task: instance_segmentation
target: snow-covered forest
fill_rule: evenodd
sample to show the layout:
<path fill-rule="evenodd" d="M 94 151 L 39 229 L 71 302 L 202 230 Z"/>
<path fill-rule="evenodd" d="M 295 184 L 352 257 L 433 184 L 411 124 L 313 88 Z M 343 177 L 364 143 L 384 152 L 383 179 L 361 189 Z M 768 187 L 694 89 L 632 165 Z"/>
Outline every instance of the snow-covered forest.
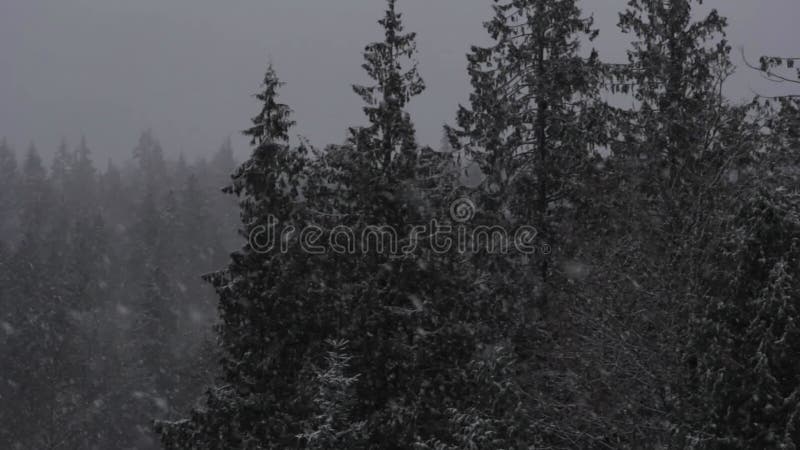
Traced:
<path fill-rule="evenodd" d="M 158 141 L 150 133 L 143 133 L 128 163 L 95 168 L 87 141 L 72 147 L 64 142 L 47 168 L 33 146 L 18 159 L 8 145 L 0 142 L 0 300 L 3 308 L 0 317 L 0 398 L 0 449 L 156 448 L 151 421 L 156 417 L 169 417 L 188 409 L 216 371 L 217 352 L 211 327 L 216 314 L 213 291 L 199 276 L 224 266 L 236 242 L 237 214 L 234 200 L 218 191 L 235 167 L 232 150 L 226 143 L 210 161 L 166 161 Z"/>
<path fill-rule="evenodd" d="M 455 106 L 437 149 L 419 144 L 408 106 L 427 92 L 413 24 L 401 14 L 402 1 L 388 0 L 372 39 L 363 49 L 363 69 L 370 82 L 352 89 L 363 102 L 364 120 L 351 126 L 346 140 L 319 147 L 298 135 L 292 107 L 283 102 L 280 65 L 268 64 L 253 92 L 260 106 L 242 127 L 251 144 L 248 158 L 237 162 L 229 139 L 210 158 L 169 158 L 154 133 L 144 131 L 127 159 L 98 167 L 89 136 L 77 143 L 64 142 L 46 163 L 35 146 L 20 150 L 0 141 L 0 448 L 19 449 L 729 449 L 796 449 L 800 439 L 800 59 L 790 55 L 751 55 L 744 69 L 795 88 L 798 94 L 734 101 L 723 96 L 725 82 L 734 72 L 726 19 L 716 11 L 697 15 L 698 0 L 630 0 L 617 25 L 630 40 L 627 62 L 609 62 L 591 46 L 599 31 L 576 0 L 497 0 L 485 24 L 485 44 L 473 46 L 465 59 L 472 90 L 468 102 Z M 390 251 L 373 241 L 342 244 L 342 236 L 394 237 L 402 251 Z M 262 238 L 277 225 L 286 231 L 265 251 Z"/>

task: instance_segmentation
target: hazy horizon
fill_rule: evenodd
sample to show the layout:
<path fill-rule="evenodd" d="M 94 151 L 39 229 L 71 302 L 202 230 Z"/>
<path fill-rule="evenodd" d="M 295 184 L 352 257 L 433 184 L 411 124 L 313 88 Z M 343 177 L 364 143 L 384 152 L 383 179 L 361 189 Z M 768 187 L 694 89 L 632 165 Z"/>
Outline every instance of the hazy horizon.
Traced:
<path fill-rule="evenodd" d="M 84 134 L 100 165 L 108 158 L 128 159 L 141 131 L 150 128 L 171 157 L 183 152 L 188 157 L 204 156 L 216 150 L 226 137 L 232 136 L 237 157 L 246 157 L 250 146 L 240 132 L 258 108 L 251 95 L 257 88 L 269 58 L 286 84 L 282 97 L 295 111 L 298 124 L 293 133 L 307 136 L 317 147 L 344 140 L 347 127 L 365 123 L 359 98 L 351 91 L 350 84 L 366 81 L 360 66 L 363 46 L 381 36 L 376 20 L 383 14 L 384 2 L 244 1 L 233 5 L 183 0 L 166 3 L 150 0 L 131 3 L 100 0 L 6 0 L 0 7 L 0 63 L 4 69 L 0 84 L 0 134 L 20 153 L 33 141 L 45 158 L 52 154 L 64 138 L 74 146 Z M 418 33 L 420 71 L 429 89 L 410 104 L 421 144 L 439 146 L 442 124 L 453 120 L 458 103 L 467 101 L 469 90 L 465 55 L 471 45 L 488 41 L 481 24 L 490 17 L 489 0 L 462 0 L 458 2 L 399 1 L 407 29 Z M 760 79 L 758 74 L 742 66 L 739 47 L 754 61 L 762 54 L 790 55 L 800 35 L 793 22 L 800 14 L 800 3 L 790 0 L 774 0 L 768 3 L 707 1 L 702 10 L 715 7 L 730 20 L 729 39 L 734 49 L 732 57 L 739 70 L 726 87 L 729 98 L 749 98 L 755 93 L 777 93 L 782 87 Z M 616 28 L 617 13 L 625 7 L 625 0 L 584 5 L 586 14 L 594 14 L 601 35 L 594 44 L 605 61 L 623 62 L 630 38 Z"/>

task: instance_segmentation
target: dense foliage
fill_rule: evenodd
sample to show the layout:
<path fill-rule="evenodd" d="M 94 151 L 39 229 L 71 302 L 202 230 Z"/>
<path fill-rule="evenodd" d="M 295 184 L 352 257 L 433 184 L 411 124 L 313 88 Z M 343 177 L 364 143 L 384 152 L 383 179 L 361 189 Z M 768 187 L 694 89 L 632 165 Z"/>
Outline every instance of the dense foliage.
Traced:
<path fill-rule="evenodd" d="M 214 320 L 213 293 L 199 277 L 223 263 L 235 239 L 233 233 L 220 234 L 219 230 L 235 229 L 235 205 L 219 192 L 235 165 L 231 147 L 226 143 L 210 162 L 167 161 L 156 138 L 145 132 L 134 150 L 135 159 L 120 168 L 111 163 L 102 173 L 94 167 L 86 141 L 72 149 L 64 142 L 55 154 L 50 171 L 32 146 L 19 164 L 10 146 L 0 143 L 0 165 L 3 171 L 0 206 L 0 391 L 0 447 L 14 449 L 97 448 L 155 448 L 158 442 L 152 431 L 152 418 L 173 418 L 193 404 L 197 391 L 214 378 L 216 353 L 210 327 Z"/>
<path fill-rule="evenodd" d="M 387 0 L 382 39 L 365 46 L 363 67 L 371 83 L 352 87 L 364 103 L 365 124 L 351 127 L 346 142 L 319 149 L 293 137 L 292 108 L 279 100 L 282 83 L 271 65 L 256 96 L 261 107 L 244 134 L 251 138 L 252 155 L 236 169 L 228 145 L 210 162 L 166 161 L 156 138 L 144 132 L 134 152 L 136 165 L 96 172 L 85 141 L 72 150 L 63 144 L 47 171 L 34 148 L 20 161 L 7 145 L 0 145 L 0 360 L 4 364 L 0 390 L 0 442 L 11 448 L 149 448 L 157 436 L 166 449 L 421 449 L 606 448 L 794 449 L 800 441 L 800 182 L 800 105 L 795 95 L 735 104 L 721 94 L 732 69 L 725 19 L 715 11 L 698 18 L 698 0 L 629 1 L 618 26 L 632 40 L 626 63 L 611 64 L 589 46 L 599 32 L 574 0 L 496 0 L 486 27 L 490 44 L 472 47 L 466 59 L 472 91 L 436 150 L 418 144 L 408 105 L 426 89 L 416 62 L 416 35 L 406 31 L 395 0 Z M 795 58 L 768 56 L 753 68 L 776 80 L 797 83 Z M 533 251 L 498 250 L 498 233 L 522 229 Z M 217 296 L 216 345 L 201 345 L 211 311 L 201 275 Z M 458 245 L 444 246 L 432 229 L 416 229 L 433 223 L 462 233 Z M 223 185 L 228 200 L 238 200 L 239 220 L 230 216 L 231 206 L 211 188 Z M 342 243 L 344 231 L 368 238 Z"/>

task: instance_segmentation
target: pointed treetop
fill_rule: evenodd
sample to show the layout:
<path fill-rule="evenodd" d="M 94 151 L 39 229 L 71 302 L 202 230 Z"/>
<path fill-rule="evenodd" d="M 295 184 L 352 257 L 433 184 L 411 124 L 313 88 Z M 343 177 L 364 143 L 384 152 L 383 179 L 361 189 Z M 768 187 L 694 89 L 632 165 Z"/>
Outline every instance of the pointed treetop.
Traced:
<path fill-rule="evenodd" d="M 91 152 L 88 146 L 87 141 L 85 135 L 82 135 L 78 146 L 75 151 L 77 160 L 86 160 L 90 159 Z"/>
<path fill-rule="evenodd" d="M 16 155 L 14 151 L 7 143 L 6 139 L 4 137 L 0 142 L 0 171 L 4 176 L 15 172 L 17 168 L 17 162 Z"/>
<path fill-rule="evenodd" d="M 421 93 L 425 89 L 425 85 L 418 73 L 417 68 L 418 64 L 414 57 L 417 52 L 416 45 L 416 33 L 403 34 L 402 14 L 396 12 L 395 5 L 395 0 L 388 0 L 388 7 L 385 17 L 378 22 L 385 30 L 385 41 L 372 43 L 365 47 L 364 54 L 365 62 L 362 66 L 367 73 L 377 84 L 369 87 L 357 85 L 353 87 L 355 92 L 370 106 L 379 104 L 381 99 L 375 93 L 383 94 L 383 101 L 402 109 L 411 98 Z M 365 111 L 372 120 L 371 108 L 367 107 Z M 404 70 L 404 63 L 411 66 Z"/>
<path fill-rule="evenodd" d="M 146 170 L 151 170 L 159 166 L 163 166 L 164 162 L 164 157 L 163 150 L 160 143 L 150 129 L 143 131 L 140 135 L 138 145 L 133 151 L 134 158 L 139 161 L 140 166 Z"/>
<path fill-rule="evenodd" d="M 362 98 L 366 105 L 363 109 L 371 125 L 366 128 L 352 130 L 356 142 L 374 152 L 374 158 L 386 171 L 398 152 L 411 153 L 417 148 L 414 126 L 405 108 L 411 99 L 424 91 L 425 85 L 417 70 L 415 33 L 403 33 L 402 16 L 396 10 L 394 0 L 388 0 L 388 7 L 384 18 L 379 21 L 385 32 L 384 40 L 366 45 L 363 55 L 365 61 L 362 66 L 374 83 L 370 85 L 354 85 L 352 90 Z"/>
<path fill-rule="evenodd" d="M 31 142 L 27 152 L 23 168 L 23 172 L 27 178 L 37 178 L 44 179 L 46 175 L 46 171 L 42 163 L 42 160 L 33 142 Z"/>
<path fill-rule="evenodd" d="M 242 133 L 251 137 L 251 145 L 262 145 L 270 143 L 285 142 L 289 140 L 288 130 L 296 124 L 291 118 L 292 110 L 288 106 L 277 101 L 279 88 L 285 84 L 279 80 L 272 65 L 269 64 L 263 79 L 262 90 L 254 96 L 263 103 L 262 110 L 252 120 L 253 126 Z"/>
<path fill-rule="evenodd" d="M 629 0 L 628 9 L 620 14 L 619 26 L 622 32 L 632 34 L 637 38 L 628 52 L 628 58 L 633 69 L 632 73 L 638 84 L 636 93 L 640 102 L 656 101 L 656 105 L 648 105 L 662 108 L 685 104 L 691 93 L 696 94 L 696 106 L 702 107 L 709 102 L 702 97 L 706 94 L 714 95 L 718 78 L 733 73 L 729 56 L 730 47 L 724 35 L 728 20 L 713 9 L 701 20 L 693 20 L 692 10 L 694 3 L 702 4 L 702 0 L 674 0 L 669 2 L 641 0 Z"/>
<path fill-rule="evenodd" d="M 55 159 L 54 163 L 57 164 L 61 160 L 60 162 L 67 165 L 70 158 L 69 149 L 69 145 L 66 138 L 62 137 L 55 155 Z"/>
<path fill-rule="evenodd" d="M 58 148 L 51 163 L 50 172 L 51 179 L 63 190 L 67 178 L 74 165 L 73 155 L 69 151 L 69 147 L 66 139 L 62 137 Z"/>
<path fill-rule="evenodd" d="M 229 135 L 223 142 L 217 152 L 213 155 L 211 163 L 213 167 L 213 169 L 219 173 L 224 173 L 226 176 L 235 169 L 235 160 L 231 137 Z"/>

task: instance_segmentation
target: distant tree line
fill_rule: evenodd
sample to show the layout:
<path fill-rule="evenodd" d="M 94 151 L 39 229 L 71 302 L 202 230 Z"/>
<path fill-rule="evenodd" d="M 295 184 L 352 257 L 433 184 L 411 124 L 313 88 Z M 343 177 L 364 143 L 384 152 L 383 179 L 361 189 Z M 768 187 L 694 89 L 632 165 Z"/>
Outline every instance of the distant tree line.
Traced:
<path fill-rule="evenodd" d="M 16 153 L 3 141 L 0 145 L 0 403 L 0 447 L 12 449 L 158 448 L 152 429 L 152 418 L 171 418 L 192 405 L 197 391 L 213 379 L 216 353 L 210 333 L 214 315 L 213 293 L 199 277 L 226 261 L 227 250 L 235 247 L 236 206 L 219 191 L 236 165 L 228 142 L 208 161 L 167 160 L 158 141 L 149 133 L 142 134 L 131 161 L 120 167 L 110 162 L 103 172 L 95 167 L 85 139 L 73 148 L 62 142 L 48 170 L 33 145 L 18 162 Z"/>

